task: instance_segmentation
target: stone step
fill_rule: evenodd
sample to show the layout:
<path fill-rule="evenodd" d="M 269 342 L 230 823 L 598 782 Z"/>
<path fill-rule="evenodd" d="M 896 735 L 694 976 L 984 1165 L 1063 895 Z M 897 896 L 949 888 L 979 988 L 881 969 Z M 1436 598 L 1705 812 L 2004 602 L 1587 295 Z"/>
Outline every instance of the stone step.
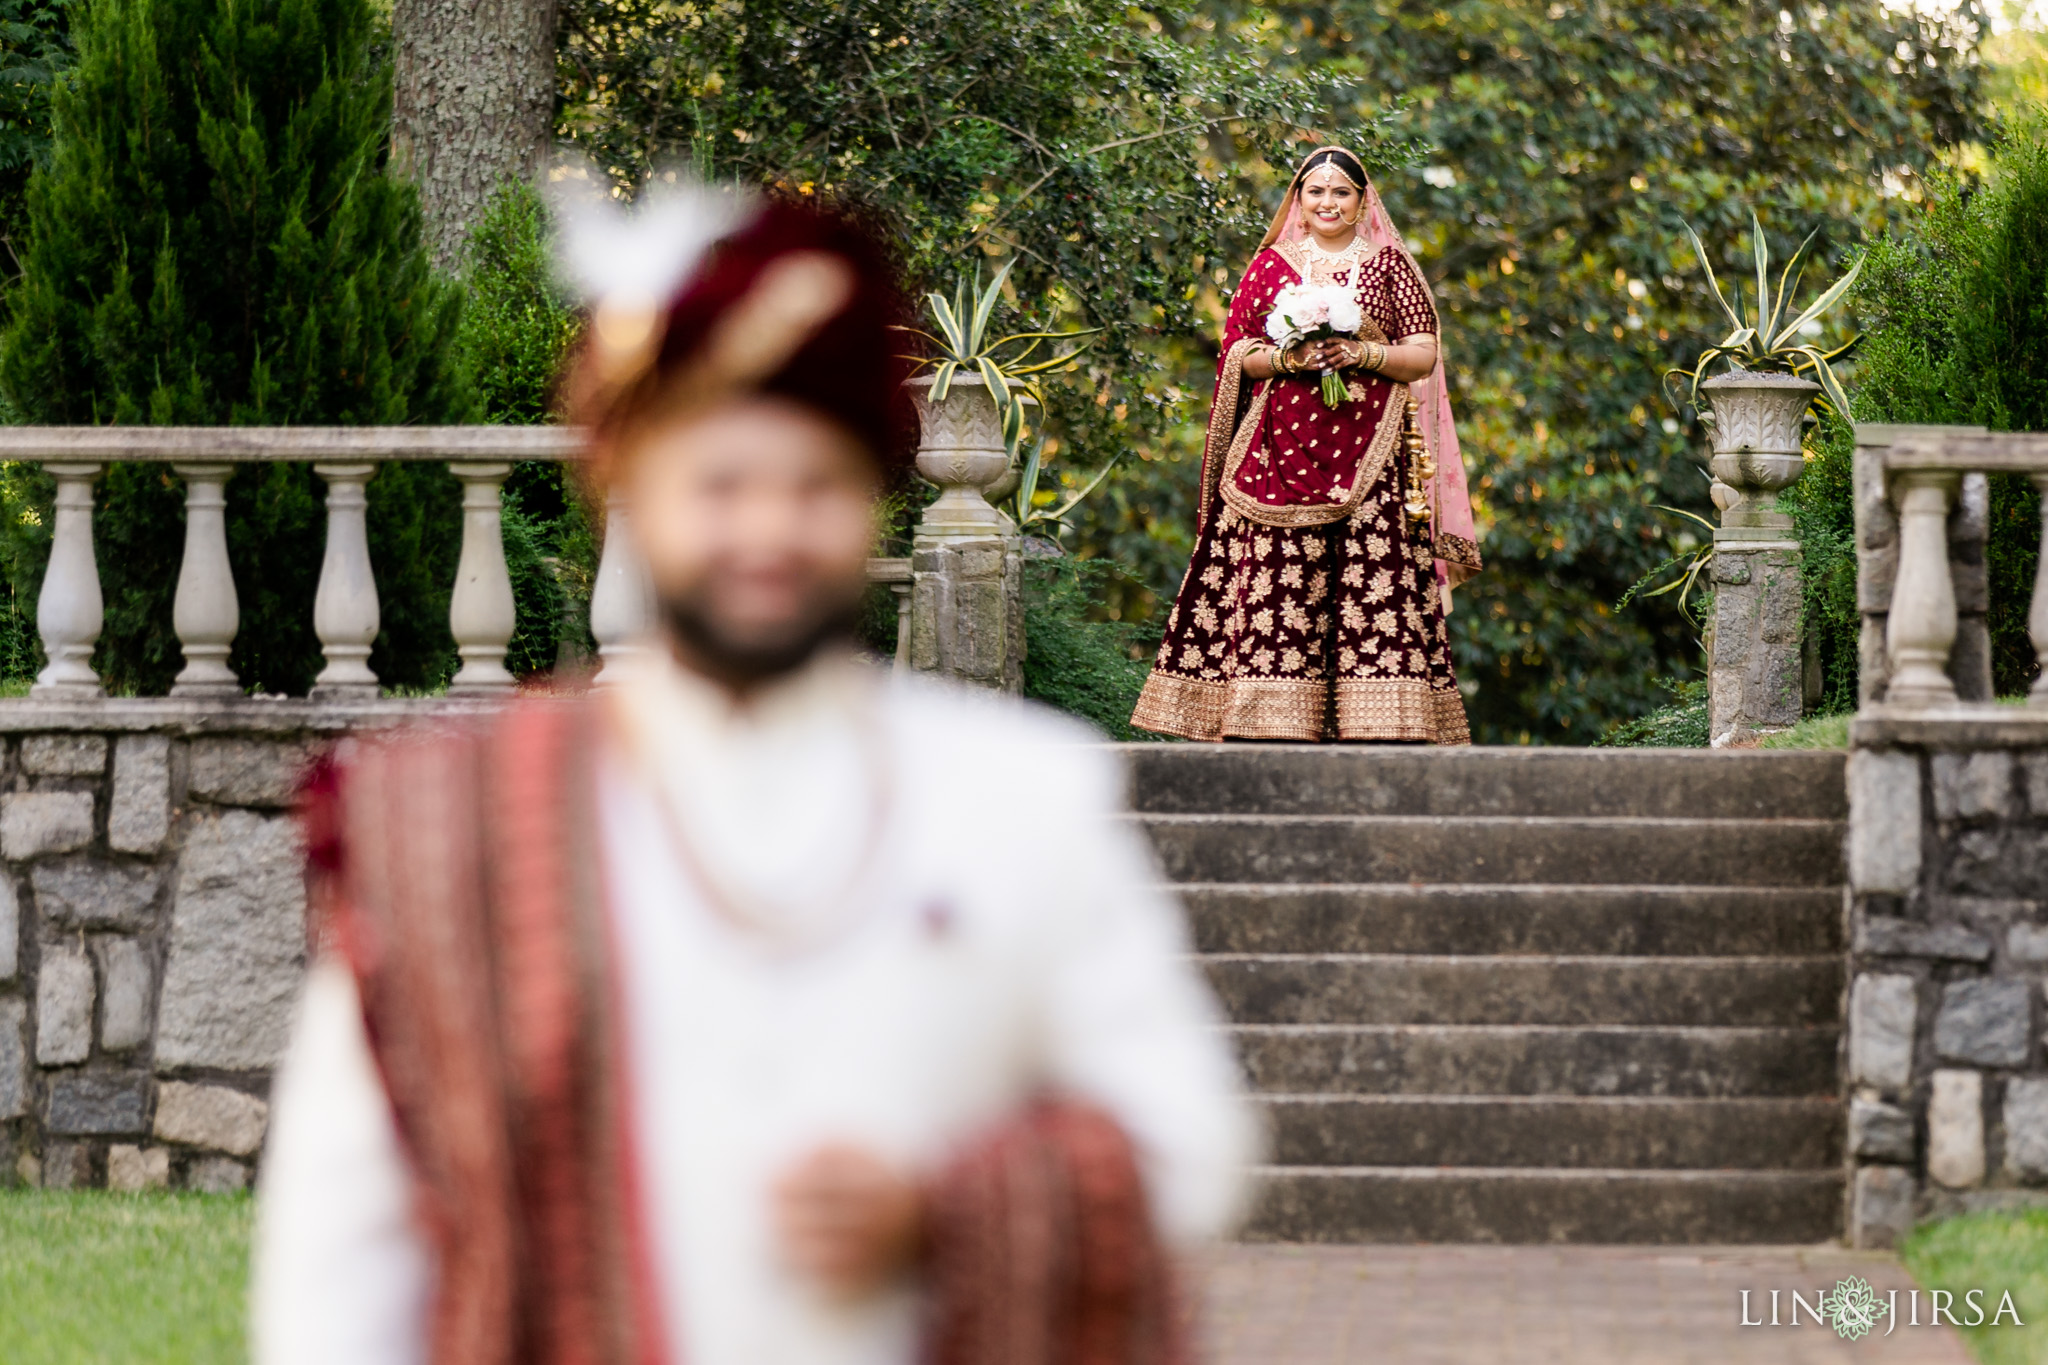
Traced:
<path fill-rule="evenodd" d="M 1489 1024 L 1791 1027 L 1838 1022 L 1844 965 L 1839 957 L 1725 957 L 1331 956 L 1210 956 L 1200 960 L 1230 1020 L 1250 1024 Z"/>
<path fill-rule="evenodd" d="M 1192 884 L 1176 888 L 1188 909 L 1198 950 L 1207 953 L 1537 953 L 1675 956 L 1839 953 L 1843 947 L 1841 892 L 1830 887 L 1410 885 L 1388 884 L 1299 886 L 1248 884 Z"/>
<path fill-rule="evenodd" d="M 1261 1170 L 1260 1194 L 1244 1239 L 1293 1242 L 1428 1242 L 1706 1244 L 1817 1243 L 1839 1235 L 1844 1181 L 1839 1171 L 1672 1171 L 1443 1167 L 1268 1168 Z"/>
<path fill-rule="evenodd" d="M 1827 886 L 1841 882 L 1843 825 L 1831 820 L 1718 820 L 1156 815 L 1137 817 L 1153 840 L 1167 877 L 1176 882 L 1499 884 L 1503 883 Z"/>
<path fill-rule="evenodd" d="M 1835 1169 L 1842 1160 L 1844 1115 L 1839 1099 L 1687 1099 L 1634 1097 L 1336 1096 L 1264 1096 L 1275 1166 L 1446 1166 L 1662 1169 Z"/>
<path fill-rule="evenodd" d="M 1252 1090 L 1280 1094 L 1533 1096 L 1814 1097 L 1836 1095 L 1838 1029 L 1416 1025 L 1236 1025 L 1229 1030 Z"/>
<path fill-rule="evenodd" d="M 1120 746 L 1131 774 L 1133 802 L 1139 811 L 1167 814 L 1205 813 L 1714 818 L 1846 818 L 1845 755 L 1834 751 L 1782 752 L 1667 749 L 1513 748 L 1404 749 L 1309 745 L 1132 745 Z"/>

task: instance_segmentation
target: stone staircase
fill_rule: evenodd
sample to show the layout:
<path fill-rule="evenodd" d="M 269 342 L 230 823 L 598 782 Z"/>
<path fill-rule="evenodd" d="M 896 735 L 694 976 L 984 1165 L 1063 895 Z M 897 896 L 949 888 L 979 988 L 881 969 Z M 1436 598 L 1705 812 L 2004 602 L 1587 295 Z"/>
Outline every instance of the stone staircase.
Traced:
<path fill-rule="evenodd" d="M 1842 1113 L 1837 1068 L 1842 992 L 1844 777 L 1841 753 L 1152 745 L 1129 745 L 1135 809 L 1187 903 L 1202 960 L 1227 1009 L 1246 1072 L 1269 1116 L 1274 1145 L 1250 1239 L 1338 1242 L 1812 1243 L 1839 1236 L 1842 1225 Z"/>

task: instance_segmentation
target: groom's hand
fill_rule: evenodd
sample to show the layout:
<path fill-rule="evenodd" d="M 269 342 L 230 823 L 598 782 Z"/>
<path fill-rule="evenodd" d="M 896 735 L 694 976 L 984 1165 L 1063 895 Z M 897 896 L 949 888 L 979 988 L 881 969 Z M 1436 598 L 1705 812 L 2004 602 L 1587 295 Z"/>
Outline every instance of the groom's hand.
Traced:
<path fill-rule="evenodd" d="M 791 1266 L 842 1294 L 858 1294 L 874 1290 L 907 1266 L 916 1257 L 922 1233 L 923 1207 L 918 1187 L 871 1153 L 845 1144 L 819 1149 L 787 1173 L 774 1188 L 775 1221 L 782 1252 Z"/>

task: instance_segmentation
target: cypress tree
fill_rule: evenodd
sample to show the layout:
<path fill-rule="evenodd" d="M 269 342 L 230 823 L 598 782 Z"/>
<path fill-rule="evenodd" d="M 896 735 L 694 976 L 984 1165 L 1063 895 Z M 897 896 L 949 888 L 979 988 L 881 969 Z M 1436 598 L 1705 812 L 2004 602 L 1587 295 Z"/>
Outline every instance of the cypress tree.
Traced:
<path fill-rule="evenodd" d="M 460 297 L 428 267 L 416 190 L 386 172 L 391 71 L 376 55 L 377 23 L 367 0 L 87 0 L 74 12 L 75 72 L 54 97 L 54 148 L 28 185 L 28 236 L 0 350 L 0 387 L 16 421 L 35 423 L 193 424 L 394 424 L 469 420 L 476 406 L 454 343 Z M 304 691 L 320 664 L 310 622 L 324 522 L 316 478 L 302 465 L 243 468 L 229 487 L 229 543 L 243 615 L 232 661 L 247 686 L 266 691 Z M 103 479 L 94 523 L 108 617 L 96 663 L 111 687 L 162 692 L 179 666 L 170 609 L 182 544 L 182 490 L 167 467 L 116 464 Z M 453 655 L 445 619 L 459 527 L 459 493 L 445 469 L 387 465 L 370 484 L 371 544 L 385 620 L 372 662 L 389 683 L 429 686 L 445 678 Z M 18 543 L 9 558 L 39 579 L 42 557 Z M 6 517 L 18 537 L 38 534 L 33 518 Z M 36 482 L 14 479 L 15 497 L 38 495 Z M 17 572 L 17 597 L 34 596 Z"/>

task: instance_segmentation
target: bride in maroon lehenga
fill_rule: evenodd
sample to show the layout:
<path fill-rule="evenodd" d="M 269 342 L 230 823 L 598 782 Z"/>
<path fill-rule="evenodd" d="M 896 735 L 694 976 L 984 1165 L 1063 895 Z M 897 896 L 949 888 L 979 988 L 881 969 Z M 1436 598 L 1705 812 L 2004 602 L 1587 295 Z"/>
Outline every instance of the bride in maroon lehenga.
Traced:
<path fill-rule="evenodd" d="M 1469 744 L 1469 729 L 1448 652 L 1445 624 L 1450 590 L 1481 567 L 1445 382 L 1429 285 L 1394 232 L 1359 160 L 1343 149 L 1325 147 L 1306 159 L 1231 302 L 1203 466 L 1197 543 L 1132 724 L 1191 739 L 1371 740 Z M 1305 342 L 1283 352 L 1266 338 L 1266 319 L 1281 288 L 1297 281 L 1353 288 L 1365 320 L 1358 337 Z M 1349 397 L 1335 410 L 1325 406 L 1318 389 L 1324 367 L 1343 374 Z"/>

